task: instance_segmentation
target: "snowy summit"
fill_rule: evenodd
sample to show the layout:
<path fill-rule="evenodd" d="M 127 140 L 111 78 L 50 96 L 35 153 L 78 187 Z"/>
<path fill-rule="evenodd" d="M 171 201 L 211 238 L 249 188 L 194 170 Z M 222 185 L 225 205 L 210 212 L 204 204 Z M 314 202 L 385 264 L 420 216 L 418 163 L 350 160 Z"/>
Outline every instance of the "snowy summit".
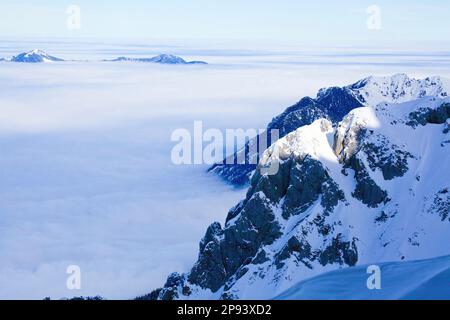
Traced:
<path fill-rule="evenodd" d="M 30 51 L 11 57 L 13 58 L 1 59 L 4 61 L 14 62 L 25 63 L 41 63 L 56 62 L 63 61 L 65 60 L 52 56 L 49 55 L 43 51 L 36 49 L 34 50 Z"/>

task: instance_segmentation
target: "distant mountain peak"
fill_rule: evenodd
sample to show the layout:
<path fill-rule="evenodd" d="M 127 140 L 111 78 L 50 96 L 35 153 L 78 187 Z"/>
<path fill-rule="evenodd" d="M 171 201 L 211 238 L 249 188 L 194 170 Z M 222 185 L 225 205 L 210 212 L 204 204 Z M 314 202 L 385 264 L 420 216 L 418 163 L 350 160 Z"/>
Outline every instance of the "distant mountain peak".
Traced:
<path fill-rule="evenodd" d="M 29 56 L 30 55 L 36 54 L 41 55 L 45 55 L 47 54 L 43 51 L 39 49 L 34 49 L 30 51 L 25 54 Z"/>
<path fill-rule="evenodd" d="M 43 63 L 54 62 L 63 61 L 65 60 L 50 55 L 39 49 L 33 49 L 33 50 L 16 55 L 9 59 L 1 59 L 4 61 L 14 62 L 27 63 Z"/>
<path fill-rule="evenodd" d="M 176 65 L 199 64 L 207 64 L 206 62 L 200 61 L 189 61 L 189 62 L 178 56 L 173 55 L 169 54 L 161 54 L 154 57 L 148 58 L 138 58 L 124 57 L 124 56 L 108 61 L 119 62 L 140 62 L 149 63 L 168 64 Z"/>
<path fill-rule="evenodd" d="M 187 62 L 182 58 L 174 55 L 168 54 L 160 54 L 160 55 L 153 57 L 152 60 L 157 63 L 178 64 L 186 64 Z"/>

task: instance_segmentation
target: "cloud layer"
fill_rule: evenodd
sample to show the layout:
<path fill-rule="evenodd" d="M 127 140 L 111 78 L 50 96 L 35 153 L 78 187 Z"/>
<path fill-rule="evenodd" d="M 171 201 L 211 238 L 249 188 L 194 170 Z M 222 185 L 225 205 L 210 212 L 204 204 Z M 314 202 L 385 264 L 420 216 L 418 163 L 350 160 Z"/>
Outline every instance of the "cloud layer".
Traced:
<path fill-rule="evenodd" d="M 274 54 L 236 54 L 225 56 L 197 51 L 195 57 L 213 63 L 208 66 L 160 66 L 130 63 L 71 62 L 54 64 L 32 65 L 0 63 L 0 212 L 0 298 L 40 298 L 100 294 L 109 298 L 130 298 L 160 286 L 170 271 L 186 271 L 195 259 L 198 243 L 207 225 L 216 220 L 223 222 L 228 209 L 243 197 L 245 191 L 233 189 L 205 172 L 205 166 L 175 166 L 170 162 L 170 133 L 177 128 L 192 129 L 194 120 L 202 120 L 206 128 L 262 128 L 271 118 L 305 95 L 313 95 L 320 87 L 347 84 L 371 74 L 381 75 L 407 71 L 411 76 L 450 75 L 448 58 L 440 56 L 430 63 L 433 57 L 397 56 L 374 57 L 361 55 L 313 55 L 294 56 L 289 52 L 278 51 Z M 80 265 L 82 273 L 82 291 L 66 290 L 66 267 L 72 264 Z"/>

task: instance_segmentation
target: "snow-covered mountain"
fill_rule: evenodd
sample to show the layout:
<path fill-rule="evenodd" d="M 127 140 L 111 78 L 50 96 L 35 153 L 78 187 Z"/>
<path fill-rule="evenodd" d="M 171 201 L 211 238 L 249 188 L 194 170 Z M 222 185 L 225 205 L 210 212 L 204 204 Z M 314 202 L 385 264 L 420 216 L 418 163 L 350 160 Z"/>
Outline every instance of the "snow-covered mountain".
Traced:
<path fill-rule="evenodd" d="M 155 290 L 149 297 L 163 299 L 271 299 L 303 280 L 334 270 L 375 263 L 411 261 L 450 255 L 450 113 L 450 101 L 440 79 L 404 82 L 400 90 L 397 85 L 389 85 L 390 90 L 378 93 L 369 87 L 393 82 L 388 79 L 405 79 L 402 75 L 391 78 L 369 78 L 360 83 L 341 89 L 321 90 L 317 99 L 323 99 L 335 90 L 353 95 L 356 90 L 362 94 L 356 98 L 362 104 L 381 94 L 386 101 L 373 106 L 360 107 L 350 111 L 337 125 L 325 118 L 318 119 L 287 134 L 265 151 L 257 168 L 252 176 L 246 198 L 229 211 L 224 228 L 218 223 L 211 224 L 200 244 L 198 260 L 188 274 L 171 274 L 163 289 Z M 276 175 L 267 175 L 261 169 L 278 165 L 279 169 Z M 405 102 L 410 97 L 418 99 Z"/>
<path fill-rule="evenodd" d="M 375 106 L 380 102 L 398 103 L 412 100 L 427 96 L 443 98 L 448 97 L 450 90 L 450 81 L 439 77 L 432 77 L 420 80 L 410 78 L 403 73 L 387 77 L 369 77 L 347 86 L 326 88 L 320 90 L 315 99 L 305 97 L 296 104 L 290 107 L 286 111 L 274 118 L 267 128 L 268 132 L 278 128 L 281 137 L 304 125 L 308 125 L 321 118 L 326 118 L 335 123 L 339 122 L 351 110 L 364 106 Z M 254 146 L 258 142 L 256 138 L 249 141 L 246 146 L 222 162 L 214 165 L 208 170 L 217 174 L 230 183 L 236 185 L 248 185 L 250 173 L 255 170 L 260 154 L 249 150 L 257 150 Z M 247 159 L 245 164 L 231 164 L 233 159 L 243 159 Z"/>
<path fill-rule="evenodd" d="M 111 60 L 104 60 L 102 61 L 119 62 L 138 62 L 155 63 L 162 64 L 185 65 L 197 65 L 195 64 L 204 65 L 208 63 L 201 61 L 187 61 L 178 56 L 166 54 L 162 54 L 157 56 L 149 58 L 141 58 L 121 57 Z M 40 50 L 36 49 L 31 51 L 19 54 L 10 58 L 4 58 L 0 59 L 2 61 L 28 63 L 57 62 L 65 60 L 52 56 Z"/>
<path fill-rule="evenodd" d="M 450 287 L 448 279 L 450 279 L 450 256 L 446 256 L 427 260 L 387 263 L 380 264 L 381 278 L 381 290 L 369 290 L 366 285 L 368 276 L 367 271 L 370 266 L 363 266 L 333 271 L 298 283 L 280 295 L 275 298 L 279 300 L 392 300 L 448 300 L 450 296 Z"/>
<path fill-rule="evenodd" d="M 23 53 L 20 54 L 11 58 L 3 59 L 1 60 L 6 61 L 12 62 L 27 63 L 39 63 L 58 62 L 63 61 L 65 60 L 52 56 L 51 56 L 40 50 L 36 49 L 31 51 Z"/>
<path fill-rule="evenodd" d="M 200 61 L 192 61 L 188 62 L 183 59 L 180 57 L 172 55 L 166 54 L 162 54 L 151 58 L 140 58 L 120 57 L 109 61 L 118 62 L 144 62 L 149 63 L 170 64 L 184 64 L 182 65 L 191 64 L 207 64 L 206 62 Z"/>
<path fill-rule="evenodd" d="M 397 74 L 390 77 L 369 77 L 347 87 L 358 100 L 365 105 L 374 106 L 380 102 L 398 103 L 405 102 L 427 96 L 431 96 L 443 98 L 447 97 L 450 93 L 450 84 L 449 80 L 438 77 L 430 77 L 418 80 L 418 79 L 409 78 L 406 74 Z M 319 96 L 326 94 L 327 90 L 322 89 L 319 93 Z"/>

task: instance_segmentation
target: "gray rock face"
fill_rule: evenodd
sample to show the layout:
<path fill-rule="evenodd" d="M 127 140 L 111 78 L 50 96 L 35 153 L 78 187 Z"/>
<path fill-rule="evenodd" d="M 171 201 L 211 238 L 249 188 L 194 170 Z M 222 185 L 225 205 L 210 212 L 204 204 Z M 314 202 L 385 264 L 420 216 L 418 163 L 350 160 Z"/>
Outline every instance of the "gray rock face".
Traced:
<path fill-rule="evenodd" d="M 303 161 L 292 168 L 290 174 L 290 182 L 285 196 L 285 200 L 283 206 L 283 218 L 287 219 L 291 216 L 300 214 L 310 206 L 313 202 L 317 201 L 320 195 L 322 196 L 321 202 L 323 207 L 329 212 L 336 206 L 339 200 L 345 200 L 344 194 L 339 189 L 337 185 L 331 178 L 320 162 L 313 160 L 307 156 Z M 303 174 L 308 171 L 307 175 Z"/>
<path fill-rule="evenodd" d="M 406 151 L 400 146 L 390 143 L 386 137 L 379 135 L 377 137 L 377 143 L 371 141 L 364 143 L 362 148 L 366 155 L 369 165 L 372 170 L 380 169 L 385 180 L 391 180 L 397 177 L 403 176 L 408 170 L 408 159 L 413 158 L 412 154 Z"/>
<path fill-rule="evenodd" d="M 323 266 L 334 263 L 337 263 L 341 265 L 345 264 L 349 266 L 353 266 L 357 263 L 358 259 L 358 253 L 356 245 L 356 238 L 351 241 L 346 241 L 342 240 L 342 236 L 343 235 L 339 234 L 332 239 L 332 243 L 320 254 L 319 261 Z"/>
<path fill-rule="evenodd" d="M 345 167 L 353 169 L 355 173 L 354 175 L 356 182 L 356 187 L 352 195 L 359 200 L 371 208 L 375 208 L 382 203 L 386 203 L 388 200 L 388 196 L 386 191 L 381 189 L 373 180 L 368 173 L 366 168 L 361 160 L 357 156 L 353 156 L 347 163 Z"/>
<path fill-rule="evenodd" d="M 372 130 L 368 130 L 358 125 L 355 125 L 344 130 L 337 130 L 335 135 L 333 148 L 336 154 L 340 157 L 340 161 L 344 164 L 344 168 L 353 170 L 356 183 L 355 189 L 352 195 L 363 203 L 372 208 L 378 207 L 378 205 L 387 203 L 389 200 L 387 192 L 381 189 L 370 176 L 369 170 L 373 171 L 380 170 L 383 176 L 384 180 L 392 180 L 397 177 L 401 177 L 409 170 L 408 165 L 408 160 L 413 158 L 413 155 L 404 149 L 404 146 L 399 146 L 393 143 L 386 137 L 380 134 L 374 134 Z M 343 171 L 348 174 L 347 170 Z"/>
<path fill-rule="evenodd" d="M 220 243 L 223 237 L 223 232 L 220 224 L 216 223 L 210 226 L 200 244 L 200 248 L 199 259 L 192 269 L 188 278 L 191 283 L 195 283 L 202 287 L 207 287 L 216 292 L 222 285 L 226 277 L 226 272 L 222 258 L 222 254 L 220 246 Z M 209 273 L 203 271 L 208 269 Z"/>
<path fill-rule="evenodd" d="M 159 299 L 164 300 L 174 300 L 179 298 L 179 291 L 182 286 L 184 282 L 184 275 L 180 275 L 179 273 L 172 273 L 168 278 L 163 288 L 153 291 L 148 297 L 153 300 Z"/>
<path fill-rule="evenodd" d="M 441 190 L 434 196 L 433 202 L 428 212 L 433 213 L 437 213 L 440 217 L 442 221 L 448 220 L 450 223 L 450 192 L 448 188 L 445 188 Z"/>
<path fill-rule="evenodd" d="M 328 223 L 327 218 L 340 201 L 345 201 L 345 196 L 320 162 L 308 156 L 301 159 L 290 158 L 282 160 L 278 174 L 272 176 L 262 175 L 256 172 L 252 178 L 251 185 L 245 199 L 230 211 L 225 228 L 221 228 L 220 224 L 215 223 L 210 226 L 200 244 L 198 261 L 186 276 L 172 275 L 168 280 L 164 288 L 154 293 L 160 299 L 174 299 L 183 297 L 183 292 L 191 292 L 185 288 L 195 286 L 215 292 L 222 290 L 221 299 L 238 299 L 233 293 L 233 287 L 236 281 L 248 273 L 251 265 L 259 265 L 269 262 L 277 269 L 282 269 L 287 259 L 294 259 L 306 266 L 318 261 L 321 265 L 334 264 L 342 264 L 353 265 L 357 260 L 356 239 L 346 240 L 339 234 L 335 234 L 333 223 Z M 317 201 L 321 204 L 323 212 L 310 226 L 303 229 L 302 236 L 292 236 L 275 256 L 272 261 L 265 249 L 283 236 L 283 227 L 279 222 L 300 215 L 308 206 Z M 309 243 L 308 235 L 317 229 L 328 245 L 322 248 L 315 248 Z M 281 215 L 276 215 L 274 207 L 280 207 Z"/>
<path fill-rule="evenodd" d="M 315 259 L 311 246 L 308 242 L 303 239 L 299 239 L 293 235 L 289 240 L 283 248 L 275 257 L 275 264 L 277 269 L 281 269 L 285 265 L 284 261 L 293 256 L 299 261 L 306 261 Z"/>
<path fill-rule="evenodd" d="M 450 117 L 450 104 L 446 103 L 440 106 L 439 108 L 435 109 L 423 108 L 417 111 L 412 112 L 409 116 L 410 120 L 407 124 L 413 127 L 417 127 L 419 125 L 425 126 L 427 124 L 444 124 Z"/>
<path fill-rule="evenodd" d="M 448 134 L 450 131 L 450 121 L 447 120 L 447 121 L 444 128 L 443 132 L 444 134 Z"/>

